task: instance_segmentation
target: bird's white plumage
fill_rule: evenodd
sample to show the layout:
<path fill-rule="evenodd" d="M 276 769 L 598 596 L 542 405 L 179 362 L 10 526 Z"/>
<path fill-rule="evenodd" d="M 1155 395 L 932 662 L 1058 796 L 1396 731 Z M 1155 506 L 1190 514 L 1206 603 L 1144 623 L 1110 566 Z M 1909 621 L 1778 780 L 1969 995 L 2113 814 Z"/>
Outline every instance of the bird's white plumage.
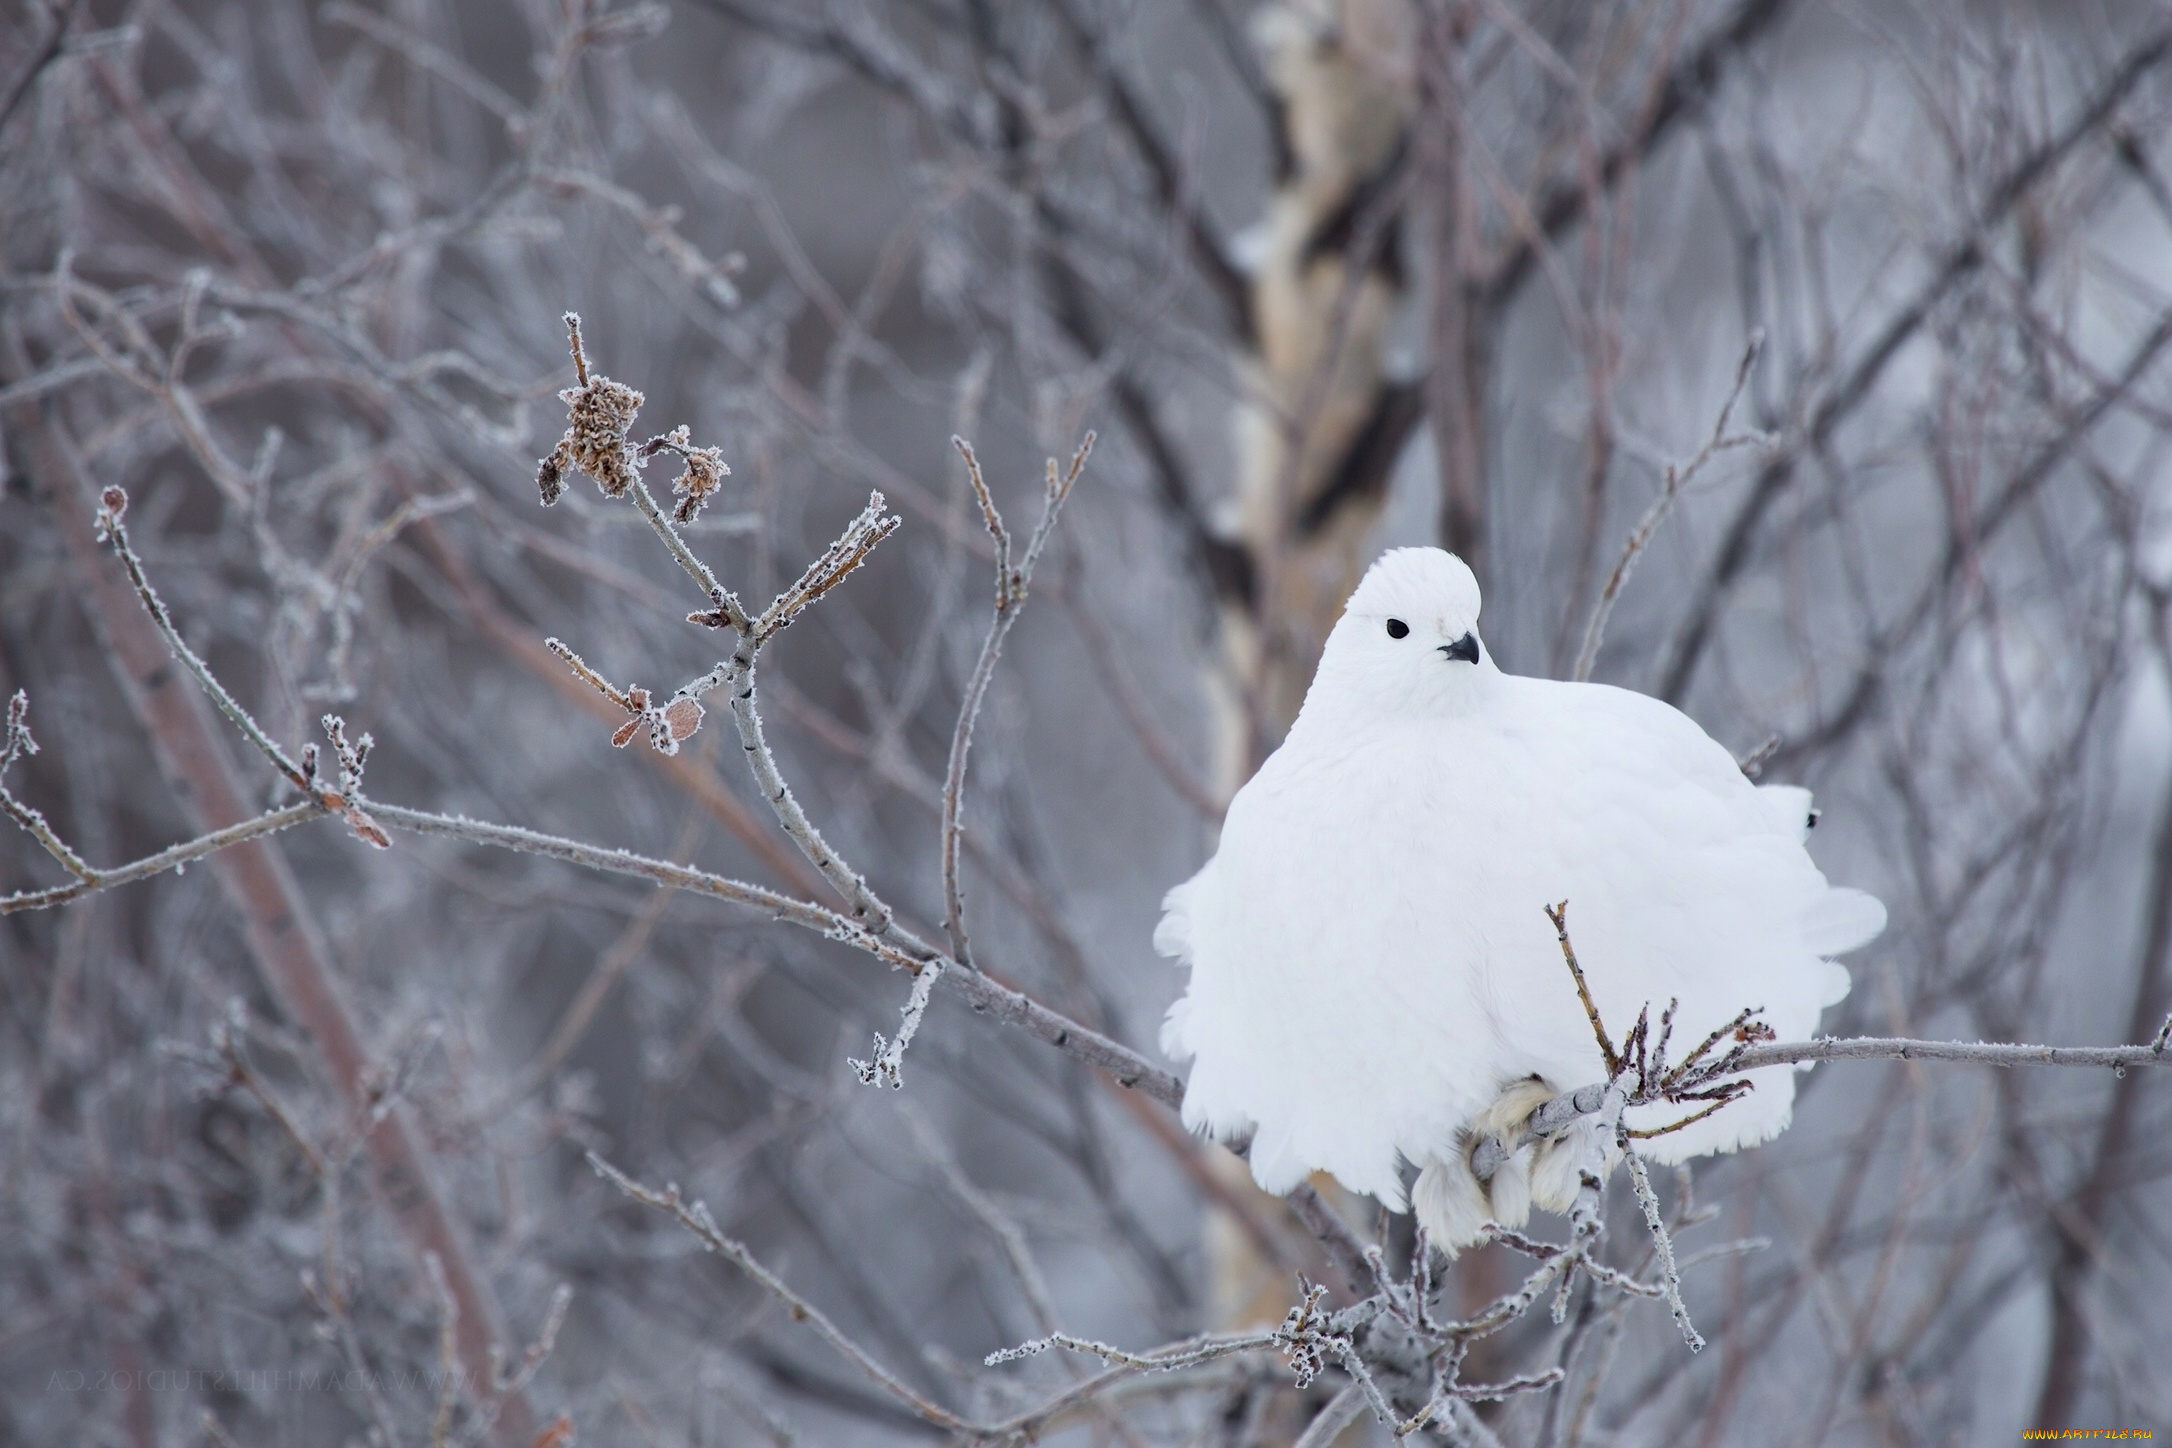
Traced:
<path fill-rule="evenodd" d="M 1676 1056 L 1750 1005 L 1787 1039 L 1805 1038 L 1848 987 L 1847 971 L 1827 959 L 1874 937 L 1886 917 L 1872 896 L 1831 886 L 1807 854 L 1808 792 L 1750 784 L 1728 752 L 1673 707 L 1623 689 L 1503 675 L 1483 648 L 1475 665 L 1447 651 L 1477 624 L 1480 591 L 1466 565 L 1438 549 L 1389 552 L 1367 574 L 1327 642 L 1317 675 L 1285 743 L 1232 800 L 1215 857 L 1167 896 L 1156 947 L 1190 966 L 1190 984 L 1164 1025 L 1164 1049 L 1192 1063 L 1183 1109 L 1187 1125 L 1226 1138 L 1253 1128 L 1252 1169 L 1262 1188 L 1286 1191 L 1316 1169 L 1400 1209 L 1405 1197 L 1398 1165 L 1448 1160 L 1471 1125 L 1527 1077 L 1560 1091 L 1604 1078 L 1604 1068 L 1543 907 L 1567 899 L 1570 930 L 1601 1014 L 1619 1030 L 1677 997 Z M 1790 1119 L 1792 1071 L 1758 1072 L 1755 1092 L 1689 1128 L 1645 1143 L 1647 1155 L 1666 1162 L 1770 1139 Z M 1659 1126 L 1682 1112 L 1649 1107 L 1631 1126 Z"/>

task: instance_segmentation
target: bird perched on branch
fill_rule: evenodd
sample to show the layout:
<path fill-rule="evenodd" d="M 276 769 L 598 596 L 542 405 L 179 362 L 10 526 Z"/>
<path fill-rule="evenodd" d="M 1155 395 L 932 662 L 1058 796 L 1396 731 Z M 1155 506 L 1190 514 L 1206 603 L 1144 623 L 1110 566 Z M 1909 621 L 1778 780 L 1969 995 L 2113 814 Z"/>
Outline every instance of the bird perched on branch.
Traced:
<path fill-rule="evenodd" d="M 1885 908 L 1868 893 L 1831 886 L 1803 847 L 1813 817 L 1807 790 L 1752 784 L 1728 752 L 1672 706 L 1619 688 L 1503 674 L 1477 632 L 1480 589 L 1462 560 L 1434 548 L 1391 550 L 1368 571 L 1327 640 L 1316 675 L 1286 740 L 1231 802 L 1215 857 L 1167 896 L 1155 946 L 1191 969 L 1188 989 L 1166 1018 L 1163 1048 L 1192 1064 L 1182 1112 L 1187 1125 L 1227 1140 L 1251 1133 L 1251 1169 L 1264 1190 L 1285 1192 L 1316 1170 L 1402 1211 L 1405 1163 L 1419 1170 L 1410 1197 L 1434 1244 L 1451 1253 L 1479 1238 L 1488 1219 L 1518 1227 L 1533 1205 L 1565 1211 L 1578 1188 L 1577 1153 L 1562 1140 L 1525 1145 L 1481 1183 L 1470 1162 L 1484 1136 L 1515 1148 L 1531 1112 L 1551 1097 L 1608 1078 L 1608 1067 L 1567 969 L 1547 906 L 1573 903 L 1576 948 L 1601 1018 L 1621 1030 L 1648 1005 L 1654 1020 L 1675 1000 L 1674 1039 L 1694 1044 L 1753 1006 L 1785 1038 L 1802 1038 L 1848 989 L 1849 973 L 1829 958 L 1866 943 L 1884 927 Z M 1794 1091 L 1791 1067 L 1755 1072 L 1753 1092 L 1639 1150 L 1667 1162 L 1766 1141 L 1788 1125 Z M 1692 1113 L 1658 1101 L 1629 1111 L 1629 1127 L 1655 1131 Z"/>

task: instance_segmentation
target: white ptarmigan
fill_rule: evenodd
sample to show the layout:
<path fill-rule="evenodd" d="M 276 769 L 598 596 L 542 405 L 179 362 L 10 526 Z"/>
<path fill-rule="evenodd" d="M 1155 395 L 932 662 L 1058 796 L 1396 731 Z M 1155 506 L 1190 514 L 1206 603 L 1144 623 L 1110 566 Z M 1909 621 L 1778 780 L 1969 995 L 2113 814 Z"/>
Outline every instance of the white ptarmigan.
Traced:
<path fill-rule="evenodd" d="M 1402 1211 L 1402 1162 L 1419 1168 L 1414 1205 L 1434 1244 L 1451 1252 L 1477 1238 L 1487 1218 L 1520 1226 L 1532 1203 L 1564 1211 L 1576 1187 L 1571 1152 L 1520 1156 L 1482 1188 L 1468 1166 L 1476 1131 L 1516 1140 L 1524 1115 L 1551 1096 L 1605 1078 L 1606 1071 L 1543 907 L 1567 899 L 1571 932 L 1597 1006 L 1619 1035 L 1649 1002 L 1653 1020 L 1676 998 L 1676 1055 L 1752 1006 L 1786 1039 L 1803 1039 L 1849 987 L 1848 972 L 1829 958 L 1867 942 L 1884 927 L 1885 908 L 1868 893 L 1831 886 L 1803 847 L 1812 816 L 1807 790 L 1751 784 L 1730 754 L 1675 708 L 1625 689 L 1502 674 L 1477 633 L 1480 589 L 1463 561 L 1436 548 L 1388 551 L 1366 574 L 1327 640 L 1316 675 L 1286 740 L 1231 801 L 1214 858 L 1167 896 L 1155 946 L 1190 967 L 1189 985 L 1163 1026 L 1163 1049 L 1190 1064 L 1183 1120 L 1224 1140 L 1253 1131 L 1249 1163 L 1262 1188 L 1282 1193 L 1316 1170 Z M 1770 1140 L 1790 1121 L 1793 1069 L 1755 1072 L 1755 1091 L 1699 1122 L 1639 1147 L 1666 1162 Z M 1631 1127 L 1659 1127 L 1687 1113 L 1664 1104 L 1630 1112 Z"/>

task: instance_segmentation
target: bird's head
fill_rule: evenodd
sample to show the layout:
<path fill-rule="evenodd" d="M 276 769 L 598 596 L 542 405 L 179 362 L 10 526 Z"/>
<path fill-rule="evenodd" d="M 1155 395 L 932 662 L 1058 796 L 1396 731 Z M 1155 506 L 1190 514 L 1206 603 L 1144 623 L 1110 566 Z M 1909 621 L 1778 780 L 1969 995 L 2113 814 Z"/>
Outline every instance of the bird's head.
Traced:
<path fill-rule="evenodd" d="M 1383 553 L 1364 576 L 1326 642 L 1313 692 L 1328 684 L 1339 699 L 1374 713 L 1450 708 L 1467 699 L 1497 670 L 1476 629 L 1482 599 L 1474 574 L 1460 558 L 1441 549 L 1413 547 Z"/>

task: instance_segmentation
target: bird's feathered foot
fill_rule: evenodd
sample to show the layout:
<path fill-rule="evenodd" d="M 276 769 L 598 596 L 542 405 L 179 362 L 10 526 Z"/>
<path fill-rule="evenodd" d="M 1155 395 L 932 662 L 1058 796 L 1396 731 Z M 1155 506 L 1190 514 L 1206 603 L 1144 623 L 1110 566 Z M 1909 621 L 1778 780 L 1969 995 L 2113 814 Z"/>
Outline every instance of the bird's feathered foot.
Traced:
<path fill-rule="evenodd" d="M 1432 1243 L 1450 1257 L 1482 1239 L 1489 1224 L 1515 1229 L 1527 1224 L 1532 1206 L 1560 1214 L 1570 1210 L 1581 1184 L 1580 1163 L 1583 1134 L 1573 1126 L 1516 1151 L 1533 1112 L 1560 1093 L 1556 1088 L 1533 1076 L 1512 1083 L 1460 1134 L 1454 1150 L 1445 1158 L 1426 1159 L 1411 1193 L 1412 1206 Z M 1484 1183 L 1472 1171 L 1473 1152 L 1488 1138 L 1510 1149 L 1508 1157 Z"/>

